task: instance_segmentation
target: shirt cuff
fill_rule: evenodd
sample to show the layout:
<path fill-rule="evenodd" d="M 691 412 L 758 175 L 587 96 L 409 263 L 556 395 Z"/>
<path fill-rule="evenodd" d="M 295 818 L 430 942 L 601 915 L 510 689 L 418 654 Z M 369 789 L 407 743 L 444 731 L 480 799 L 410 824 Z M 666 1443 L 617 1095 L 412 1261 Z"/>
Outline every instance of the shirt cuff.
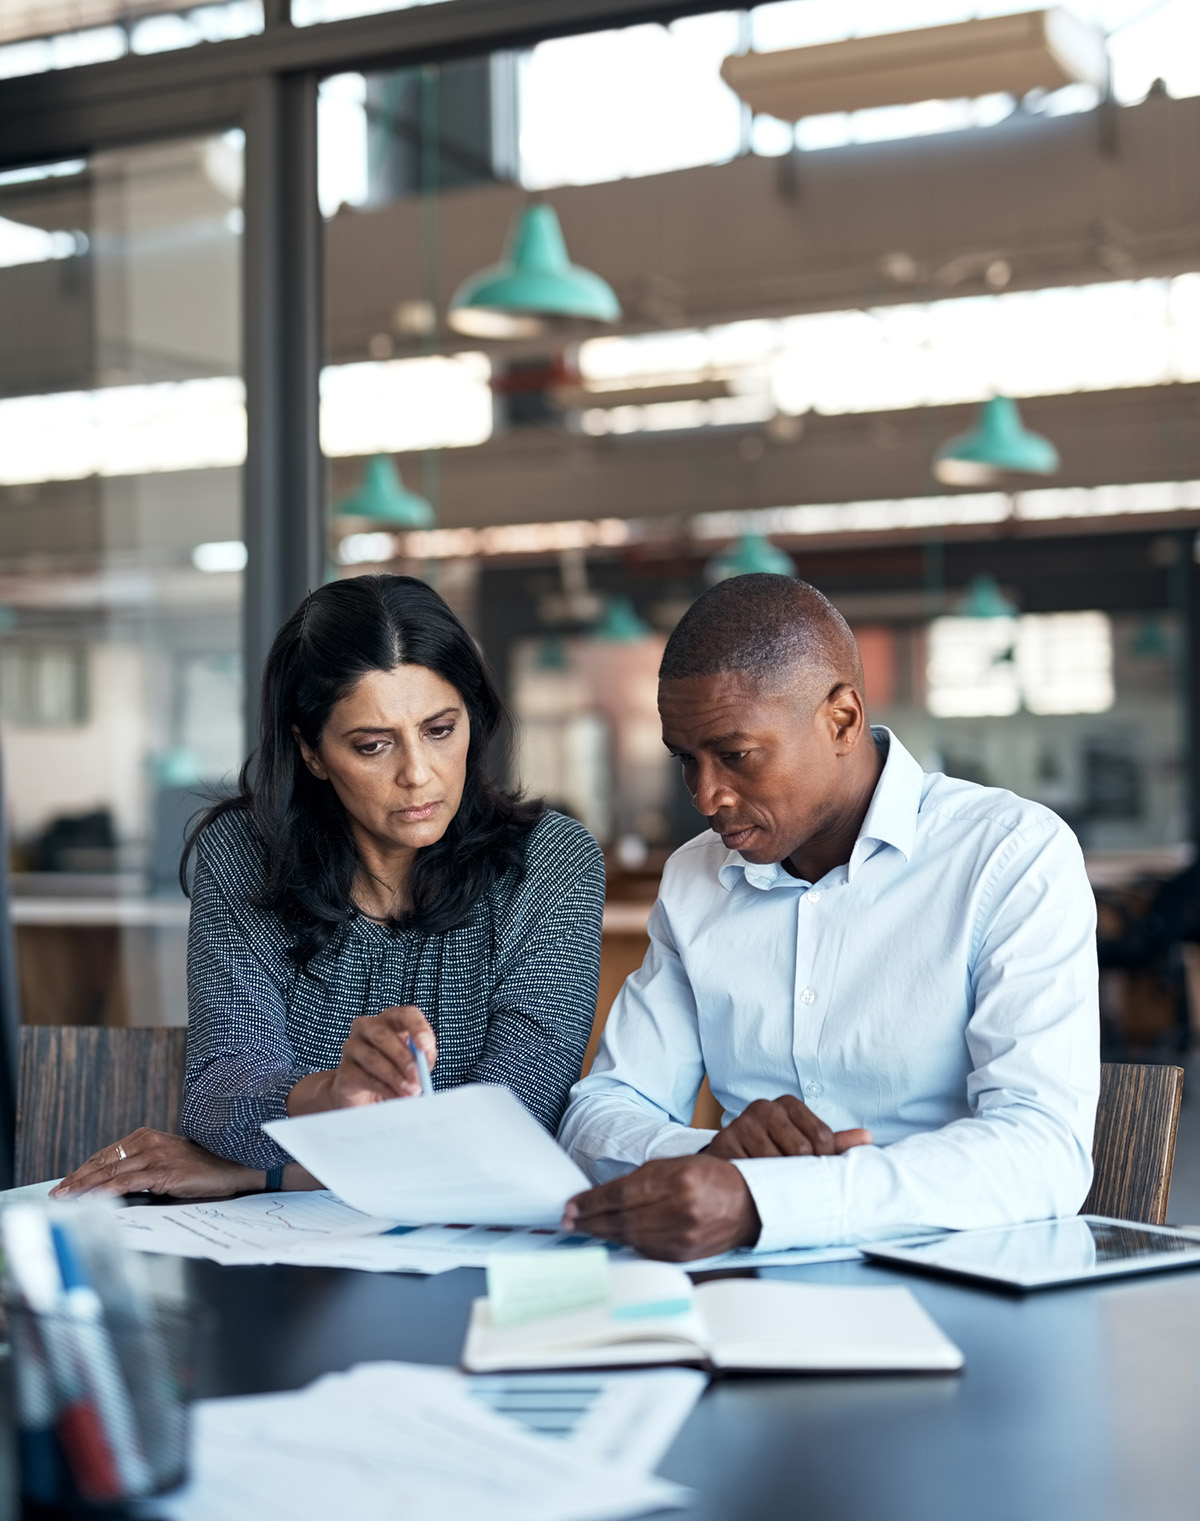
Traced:
<path fill-rule="evenodd" d="M 840 1180 L 833 1167 L 840 1158 L 801 1157 L 734 1160 L 733 1165 L 741 1172 L 753 1199 L 762 1226 L 754 1249 L 766 1252 L 790 1248 L 829 1245 L 842 1241 L 845 1236 Z"/>
<path fill-rule="evenodd" d="M 663 1128 L 662 1132 L 648 1145 L 645 1161 L 693 1155 L 699 1152 L 715 1138 L 717 1131 L 674 1124 Z"/>

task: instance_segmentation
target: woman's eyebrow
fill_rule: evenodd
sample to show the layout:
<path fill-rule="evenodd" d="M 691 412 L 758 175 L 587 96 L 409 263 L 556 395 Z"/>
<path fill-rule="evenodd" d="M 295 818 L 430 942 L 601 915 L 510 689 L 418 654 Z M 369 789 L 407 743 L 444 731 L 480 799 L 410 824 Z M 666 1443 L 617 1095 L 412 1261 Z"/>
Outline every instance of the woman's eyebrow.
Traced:
<path fill-rule="evenodd" d="M 357 734 L 387 734 L 393 732 L 393 726 L 385 725 L 378 725 L 374 726 L 362 725 L 343 731 L 343 737 L 347 737 Z M 437 719 L 460 714 L 462 710 L 460 706 L 449 706 L 420 720 L 422 724 L 434 723 Z"/>

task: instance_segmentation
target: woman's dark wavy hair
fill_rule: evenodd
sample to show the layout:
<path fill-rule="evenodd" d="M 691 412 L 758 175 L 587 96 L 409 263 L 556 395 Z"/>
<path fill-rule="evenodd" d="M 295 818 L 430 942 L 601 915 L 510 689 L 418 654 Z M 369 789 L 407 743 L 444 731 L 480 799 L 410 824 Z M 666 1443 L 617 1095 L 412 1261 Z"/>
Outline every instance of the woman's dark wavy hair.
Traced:
<path fill-rule="evenodd" d="M 365 673 L 409 665 L 426 666 L 454 687 L 464 701 L 471 725 L 461 806 L 440 840 L 418 852 L 409 883 L 410 910 L 392 925 L 437 934 L 459 925 L 503 874 L 523 864 L 526 837 L 545 808 L 499 786 L 493 777 L 512 737 L 509 716 L 473 640 L 443 599 L 424 582 L 407 576 L 371 574 L 333 582 L 313 591 L 280 628 L 267 658 L 262 681 L 260 745 L 241 770 L 238 793 L 211 806 L 188 836 L 180 877 L 200 835 L 219 817 L 234 810 L 248 812 L 262 846 L 266 881 L 260 904 L 278 913 L 294 934 L 292 957 L 303 970 L 354 915 L 351 896 L 359 861 L 348 818 L 331 785 L 314 777 L 302 759 L 292 726 L 315 750 L 331 711 Z"/>

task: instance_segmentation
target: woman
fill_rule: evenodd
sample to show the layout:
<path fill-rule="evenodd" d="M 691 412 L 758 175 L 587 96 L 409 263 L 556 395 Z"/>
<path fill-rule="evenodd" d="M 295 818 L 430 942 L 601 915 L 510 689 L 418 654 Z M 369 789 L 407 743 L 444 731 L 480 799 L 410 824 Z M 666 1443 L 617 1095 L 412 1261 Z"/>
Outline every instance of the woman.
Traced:
<path fill-rule="evenodd" d="M 265 665 L 259 757 L 243 769 L 238 794 L 210 809 L 188 841 L 183 870 L 195 855 L 188 957 L 189 1033 L 182 1129 L 190 1140 L 142 1129 L 94 1156 L 60 1184 L 59 1193 L 152 1191 L 199 1198 L 313 1183 L 261 1129 L 263 1121 L 417 1094 L 416 1043 L 428 1060 L 436 1090 L 478 1081 L 507 1085 L 553 1134 L 579 1072 L 595 1009 L 604 882 L 602 853 L 581 825 L 500 788 L 489 778 L 488 755 L 507 730 L 504 708 L 468 633 L 433 589 L 407 576 L 371 575 L 331 583 L 310 594 L 279 632 Z"/>

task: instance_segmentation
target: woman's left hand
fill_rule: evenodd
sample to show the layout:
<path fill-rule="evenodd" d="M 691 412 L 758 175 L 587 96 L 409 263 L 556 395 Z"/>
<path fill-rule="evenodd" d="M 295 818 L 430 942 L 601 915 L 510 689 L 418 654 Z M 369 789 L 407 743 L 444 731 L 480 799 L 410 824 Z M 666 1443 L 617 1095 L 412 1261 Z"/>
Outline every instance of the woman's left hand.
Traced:
<path fill-rule="evenodd" d="M 146 1192 L 190 1199 L 229 1197 L 240 1192 L 263 1191 L 265 1173 L 219 1157 L 184 1137 L 142 1127 L 100 1151 L 67 1176 L 51 1191 L 51 1197 L 59 1198 L 96 1192 L 117 1195 Z"/>

